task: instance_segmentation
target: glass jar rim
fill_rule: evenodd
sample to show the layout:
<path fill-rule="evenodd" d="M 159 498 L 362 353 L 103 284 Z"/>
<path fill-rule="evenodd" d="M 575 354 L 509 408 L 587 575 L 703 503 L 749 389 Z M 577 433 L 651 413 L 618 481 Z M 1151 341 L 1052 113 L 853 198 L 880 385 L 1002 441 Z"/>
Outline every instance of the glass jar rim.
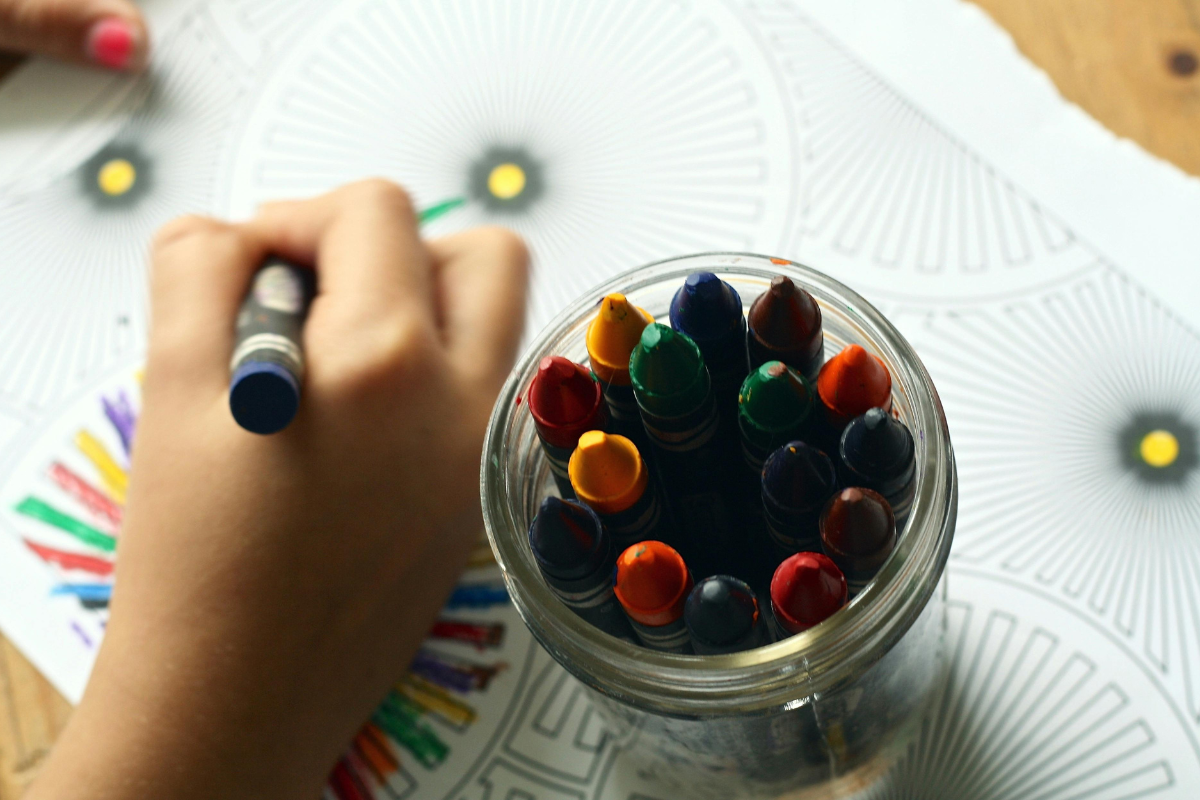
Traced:
<path fill-rule="evenodd" d="M 830 691 L 883 656 L 916 620 L 941 578 L 950 549 L 957 508 L 957 474 L 946 420 L 933 381 L 908 341 L 877 309 L 848 287 L 813 268 L 785 259 L 740 252 L 712 252 L 661 260 L 621 273 L 584 293 L 548 323 L 528 347 L 502 388 L 487 428 L 481 468 L 481 497 L 487 533 L 517 610 L 537 640 L 576 677 L 602 693 L 645 711 L 689 718 L 772 711 Z M 703 656 L 667 654 L 627 644 L 596 629 L 570 611 L 544 583 L 513 509 L 522 499 L 521 487 L 509 484 L 510 423 L 538 361 L 563 330 L 594 309 L 605 295 L 615 292 L 631 293 L 702 270 L 763 280 L 786 274 L 810 292 L 824 311 L 838 311 L 892 370 L 893 391 L 903 391 L 911 406 L 910 425 L 924 455 L 905 533 L 872 583 L 838 614 L 814 628 L 764 647 L 733 654 Z"/>

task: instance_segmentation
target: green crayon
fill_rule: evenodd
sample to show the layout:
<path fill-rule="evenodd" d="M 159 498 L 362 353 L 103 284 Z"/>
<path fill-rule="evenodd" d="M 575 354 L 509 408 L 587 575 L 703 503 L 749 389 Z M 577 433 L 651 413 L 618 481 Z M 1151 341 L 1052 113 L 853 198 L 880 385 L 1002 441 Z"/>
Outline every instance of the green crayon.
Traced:
<path fill-rule="evenodd" d="M 739 394 L 738 421 L 744 462 L 752 476 L 754 493 L 757 497 L 762 469 L 766 459 L 773 451 L 790 441 L 804 438 L 812 419 L 815 400 L 811 385 L 800 373 L 779 361 L 769 361 L 752 371 L 743 383 Z"/>
<path fill-rule="evenodd" d="M 712 390 L 711 379 L 700 350 L 688 336 L 660 323 L 647 324 L 629 360 L 631 381 L 645 431 L 653 447 L 660 480 L 677 525 L 681 548 L 698 576 L 733 571 L 733 514 L 728 464 L 733 451 L 733 432 L 722 430 Z"/>

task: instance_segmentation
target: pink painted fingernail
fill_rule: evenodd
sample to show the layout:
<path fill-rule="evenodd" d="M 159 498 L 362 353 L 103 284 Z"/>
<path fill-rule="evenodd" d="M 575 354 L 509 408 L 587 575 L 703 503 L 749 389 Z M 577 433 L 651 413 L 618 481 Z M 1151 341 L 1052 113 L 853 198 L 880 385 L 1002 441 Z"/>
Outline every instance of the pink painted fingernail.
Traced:
<path fill-rule="evenodd" d="M 124 70 L 133 67 L 139 52 L 139 36 L 135 27 L 127 20 L 117 17 L 110 17 L 98 21 L 91 27 L 87 39 L 87 53 L 89 58 L 98 65 L 111 69 Z"/>

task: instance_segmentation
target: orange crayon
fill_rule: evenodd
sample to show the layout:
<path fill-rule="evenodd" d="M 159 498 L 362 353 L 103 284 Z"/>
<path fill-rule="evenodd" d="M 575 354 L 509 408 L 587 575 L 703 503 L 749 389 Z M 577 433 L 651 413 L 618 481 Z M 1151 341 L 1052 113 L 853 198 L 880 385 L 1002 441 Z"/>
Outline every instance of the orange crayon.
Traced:
<path fill-rule="evenodd" d="M 649 471 L 636 445 L 628 437 L 589 430 L 582 435 L 568 465 L 571 485 L 578 499 L 596 511 L 619 550 L 649 539 L 664 539 L 664 518 L 662 507 L 649 480 Z"/>
<path fill-rule="evenodd" d="M 838 435 L 852 419 L 875 407 L 889 411 L 891 406 L 891 379 L 889 371 L 881 359 L 869 353 L 857 344 L 850 344 L 821 367 L 817 383 L 818 395 L 824 408 L 826 421 L 834 433 Z"/>
<path fill-rule="evenodd" d="M 618 558 L 615 592 L 639 639 L 647 647 L 665 652 L 686 653 L 693 652 L 684 617 L 685 602 L 693 586 L 693 579 L 684 561 L 677 551 L 662 542 L 650 540 L 628 547 Z"/>

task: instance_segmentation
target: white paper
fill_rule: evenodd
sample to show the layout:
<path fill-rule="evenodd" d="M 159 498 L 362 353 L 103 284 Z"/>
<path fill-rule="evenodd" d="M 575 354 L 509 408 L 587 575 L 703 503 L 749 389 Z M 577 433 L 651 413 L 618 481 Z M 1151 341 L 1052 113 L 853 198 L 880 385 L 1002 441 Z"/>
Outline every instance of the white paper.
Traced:
<path fill-rule="evenodd" d="M 488 221 L 511 225 L 530 240 L 535 269 L 531 328 L 600 279 L 660 256 L 738 248 L 796 258 L 831 273 L 876 301 L 913 341 L 941 391 L 962 481 L 959 522 L 950 568 L 952 677 L 897 773 L 868 797 L 1195 797 L 1200 790 L 1200 501 L 1195 475 L 1200 415 L 1200 305 L 1195 253 L 1200 252 L 1200 184 L 1109 133 L 1067 103 L 979 10 L 954 0 L 753 2 L 453 2 L 215 0 L 156 8 L 156 63 L 150 80 L 112 80 L 36 63 L 0 89 L 0 371 L 0 626 L 70 699 L 80 695 L 105 616 L 48 592 L 70 575 L 38 558 L 22 540 L 72 547 L 62 533 L 14 510 L 30 494 L 97 525 L 45 472 L 58 459 L 96 483 L 102 478 L 72 438 L 84 427 L 120 452 L 98 398 L 120 388 L 136 396 L 133 372 L 145 338 L 144 252 L 148 236 L 166 219 L 186 211 L 244 216 L 263 200 L 318 192 L 359 176 L 386 175 L 407 185 L 421 206 L 466 194 L 468 205 L 429 226 L 433 235 Z M 450 751 L 439 767 L 425 768 L 400 746 L 390 794 L 400 797 L 657 797 L 628 771 L 575 684 L 530 638 L 509 606 L 453 614 L 507 626 L 503 646 L 485 655 L 453 641 L 428 645 L 450 656 L 510 664 L 485 690 L 464 698 L 478 717 L 464 728 L 422 717 Z M 493 209 L 471 171 L 496 152 L 525 163 L 529 205 L 516 211 Z M 132 147 L 145 195 L 113 204 L 91 190 L 97 176 L 82 169 L 110 147 Z M 1143 434 L 1160 427 L 1176 435 L 1181 451 L 1169 469 L 1129 460 Z"/>

